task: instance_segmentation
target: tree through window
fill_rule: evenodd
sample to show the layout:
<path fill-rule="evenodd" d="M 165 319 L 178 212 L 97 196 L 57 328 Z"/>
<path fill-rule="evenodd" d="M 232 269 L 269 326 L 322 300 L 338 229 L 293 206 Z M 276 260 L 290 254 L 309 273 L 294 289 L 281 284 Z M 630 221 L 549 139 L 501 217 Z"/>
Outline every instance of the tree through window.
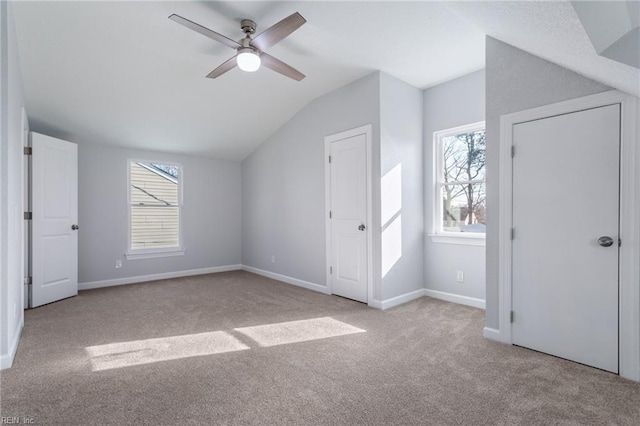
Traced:
<path fill-rule="evenodd" d="M 485 233 L 486 214 L 485 169 L 486 160 L 485 153 L 485 135 L 484 122 L 436 133 L 437 153 L 436 159 L 438 172 L 437 215 L 436 232 L 462 232 Z"/>

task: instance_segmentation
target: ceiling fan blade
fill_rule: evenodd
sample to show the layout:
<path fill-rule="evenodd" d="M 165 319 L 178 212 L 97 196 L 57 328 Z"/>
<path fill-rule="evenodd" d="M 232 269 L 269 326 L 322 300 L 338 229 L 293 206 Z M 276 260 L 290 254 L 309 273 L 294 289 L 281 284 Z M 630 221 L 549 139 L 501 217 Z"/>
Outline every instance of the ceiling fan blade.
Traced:
<path fill-rule="evenodd" d="M 208 74 L 206 77 L 209 78 L 216 78 L 220 76 L 230 70 L 234 68 L 237 64 L 236 56 L 233 56 L 233 57 L 226 61 Z"/>
<path fill-rule="evenodd" d="M 305 75 L 289 65 L 274 57 L 263 52 L 260 54 L 262 66 L 263 65 L 268 68 L 286 76 L 295 80 L 300 81 L 305 78 Z"/>
<path fill-rule="evenodd" d="M 213 40 L 221 43 L 229 47 L 236 49 L 241 46 L 241 44 L 225 36 L 211 30 L 196 23 L 192 21 L 175 14 L 171 14 L 168 18 L 174 21 Z"/>
<path fill-rule="evenodd" d="M 254 38 L 251 42 L 252 45 L 262 51 L 263 51 L 274 45 L 282 40 L 302 26 L 306 21 L 297 11 L 272 26 Z"/>

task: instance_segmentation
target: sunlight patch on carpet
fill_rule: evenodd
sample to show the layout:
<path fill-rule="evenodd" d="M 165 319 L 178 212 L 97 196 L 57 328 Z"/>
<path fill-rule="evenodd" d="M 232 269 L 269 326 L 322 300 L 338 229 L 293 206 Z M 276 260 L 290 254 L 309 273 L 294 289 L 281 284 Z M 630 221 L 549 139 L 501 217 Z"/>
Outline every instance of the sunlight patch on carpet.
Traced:
<path fill-rule="evenodd" d="M 262 347 L 266 347 L 321 339 L 365 332 L 367 331 L 328 317 L 320 318 L 263 325 L 250 327 L 236 328 L 234 330 L 250 338 L 255 341 Z"/>
<path fill-rule="evenodd" d="M 123 342 L 88 347 L 84 349 L 90 357 L 93 372 L 171 360 L 224 353 L 249 349 L 249 347 L 241 342 L 235 337 L 223 331 L 205 333 Z"/>

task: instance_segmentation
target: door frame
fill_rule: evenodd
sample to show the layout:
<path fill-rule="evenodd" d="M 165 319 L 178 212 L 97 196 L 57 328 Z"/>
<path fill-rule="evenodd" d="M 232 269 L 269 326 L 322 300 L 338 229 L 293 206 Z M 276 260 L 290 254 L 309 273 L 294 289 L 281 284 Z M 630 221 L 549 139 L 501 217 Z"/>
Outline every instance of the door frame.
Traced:
<path fill-rule="evenodd" d="M 21 270 L 23 275 L 23 285 L 22 310 L 30 308 L 30 288 L 31 266 L 31 220 L 23 218 L 21 232 L 23 245 L 22 250 Z M 23 155 L 21 175 L 22 177 L 21 185 L 22 201 L 22 208 L 24 213 L 31 212 L 31 155 Z M 30 135 L 28 117 L 25 108 L 21 109 L 21 142 L 23 151 L 30 146 Z"/>
<path fill-rule="evenodd" d="M 500 169 L 499 250 L 498 254 L 499 270 L 499 329 L 497 335 L 498 340 L 508 344 L 512 343 L 510 314 L 512 309 L 512 244 L 511 240 L 512 218 L 512 179 L 513 175 L 512 160 L 513 126 L 520 123 L 615 104 L 621 104 L 620 179 L 620 238 L 622 242 L 619 253 L 619 376 L 640 382 L 640 266 L 637 261 L 640 256 L 640 177 L 640 149 L 637 145 L 640 135 L 638 99 L 618 91 L 613 90 L 597 94 L 504 115 L 500 116 Z"/>
<path fill-rule="evenodd" d="M 371 306 L 374 302 L 373 295 L 373 248 L 372 244 L 373 238 L 373 193 L 372 186 L 373 182 L 372 175 L 372 125 L 368 124 L 363 126 L 326 136 L 324 140 L 325 190 L 325 219 L 326 241 L 326 286 L 329 294 L 333 294 L 332 289 L 331 257 L 332 253 L 332 223 L 329 216 L 329 212 L 331 208 L 331 172 L 329 158 L 331 151 L 331 143 L 344 139 L 364 134 L 366 142 L 366 195 L 367 201 L 366 205 L 367 215 L 366 219 L 367 223 L 366 231 L 367 243 L 367 305 Z"/>

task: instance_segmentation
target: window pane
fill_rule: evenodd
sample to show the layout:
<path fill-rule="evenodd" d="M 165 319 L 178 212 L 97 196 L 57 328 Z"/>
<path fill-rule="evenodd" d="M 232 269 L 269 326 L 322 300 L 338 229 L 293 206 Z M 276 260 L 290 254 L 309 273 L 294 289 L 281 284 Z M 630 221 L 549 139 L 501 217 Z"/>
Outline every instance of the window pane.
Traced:
<path fill-rule="evenodd" d="M 474 184 L 455 184 L 443 185 L 442 190 L 443 203 L 442 216 L 442 230 L 446 232 L 472 232 L 485 233 L 486 213 L 485 183 L 476 183 Z"/>
<path fill-rule="evenodd" d="M 141 206 L 131 205 L 131 249 L 159 248 L 160 247 L 178 247 L 179 243 L 179 207 Z"/>
<path fill-rule="evenodd" d="M 170 175 L 175 178 L 179 178 L 179 169 L 177 166 L 173 165 L 161 164 L 155 163 L 151 163 L 150 165 Z"/>
<path fill-rule="evenodd" d="M 485 176 L 485 130 L 477 130 L 479 131 L 468 132 L 442 138 L 443 170 L 443 175 L 444 182 L 458 182 L 465 181 L 484 180 Z"/>
<path fill-rule="evenodd" d="M 179 166 L 153 163 L 130 162 L 131 234 L 131 250 L 161 248 L 179 247 L 179 218 L 180 212 L 179 199 L 179 180 L 180 170 Z"/>
<path fill-rule="evenodd" d="M 165 167 L 173 167 L 175 176 L 166 172 L 157 165 L 146 163 L 134 163 L 131 163 L 130 173 L 131 189 L 131 205 L 163 206 L 178 205 L 178 169 L 174 166 L 162 166 Z"/>

